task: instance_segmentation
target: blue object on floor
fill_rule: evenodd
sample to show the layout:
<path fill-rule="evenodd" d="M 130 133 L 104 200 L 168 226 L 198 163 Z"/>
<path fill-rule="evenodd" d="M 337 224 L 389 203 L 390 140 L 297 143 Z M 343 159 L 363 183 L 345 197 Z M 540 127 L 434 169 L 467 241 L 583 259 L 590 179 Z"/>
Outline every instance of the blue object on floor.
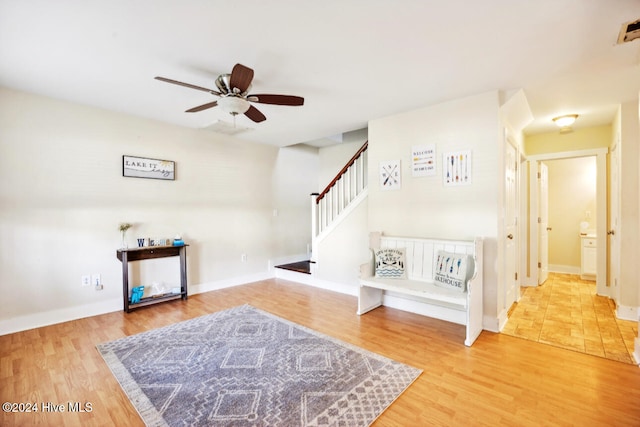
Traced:
<path fill-rule="evenodd" d="M 130 302 L 131 304 L 140 302 L 141 299 L 144 292 L 144 286 L 133 287 Z"/>

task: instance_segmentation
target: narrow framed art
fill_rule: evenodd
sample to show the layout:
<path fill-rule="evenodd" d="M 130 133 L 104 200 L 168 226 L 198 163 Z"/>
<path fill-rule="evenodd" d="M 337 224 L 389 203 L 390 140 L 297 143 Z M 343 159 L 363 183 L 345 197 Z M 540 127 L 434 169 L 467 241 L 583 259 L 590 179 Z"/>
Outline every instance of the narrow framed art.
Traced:
<path fill-rule="evenodd" d="M 454 186 L 471 185 L 472 181 L 472 155 L 471 150 L 466 150 L 462 151 L 443 153 L 443 182 L 444 186 Z"/>
<path fill-rule="evenodd" d="M 147 158 L 124 155 L 122 157 L 122 172 L 124 177 L 130 177 L 156 179 L 167 180 L 175 180 L 175 162 L 173 161 Z"/>

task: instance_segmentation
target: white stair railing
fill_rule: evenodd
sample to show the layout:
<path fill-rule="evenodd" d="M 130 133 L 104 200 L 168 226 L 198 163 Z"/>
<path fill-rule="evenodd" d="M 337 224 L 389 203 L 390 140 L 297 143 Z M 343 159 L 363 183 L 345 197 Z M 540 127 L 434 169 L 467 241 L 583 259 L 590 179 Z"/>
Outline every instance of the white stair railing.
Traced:
<path fill-rule="evenodd" d="M 315 193 L 311 194 L 312 227 L 312 255 L 314 258 L 317 253 L 317 242 L 318 236 L 329 228 L 340 216 L 350 204 L 360 196 L 367 187 L 367 156 L 368 142 L 365 143 L 321 193 Z"/>

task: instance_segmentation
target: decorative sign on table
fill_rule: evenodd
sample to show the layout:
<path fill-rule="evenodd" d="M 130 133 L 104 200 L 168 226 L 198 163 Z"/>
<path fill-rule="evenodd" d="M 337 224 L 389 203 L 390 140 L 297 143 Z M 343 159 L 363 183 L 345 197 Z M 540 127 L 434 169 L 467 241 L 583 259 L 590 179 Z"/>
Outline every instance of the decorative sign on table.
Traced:
<path fill-rule="evenodd" d="M 379 165 L 379 177 L 381 190 L 395 190 L 400 189 L 401 185 L 401 181 L 400 160 L 392 160 L 388 161 L 381 161 Z"/>
<path fill-rule="evenodd" d="M 471 150 L 464 150 L 466 151 L 451 152 L 443 154 L 443 182 L 445 186 L 453 186 L 470 185 L 472 180 L 471 157 Z"/>
<path fill-rule="evenodd" d="M 175 180 L 175 162 L 166 160 L 153 159 L 123 155 L 123 176 L 127 177 L 150 178 L 154 179 L 171 180 Z"/>
<path fill-rule="evenodd" d="M 436 149 L 435 144 L 428 144 L 430 145 L 412 146 L 412 177 L 431 176 L 436 175 Z"/>

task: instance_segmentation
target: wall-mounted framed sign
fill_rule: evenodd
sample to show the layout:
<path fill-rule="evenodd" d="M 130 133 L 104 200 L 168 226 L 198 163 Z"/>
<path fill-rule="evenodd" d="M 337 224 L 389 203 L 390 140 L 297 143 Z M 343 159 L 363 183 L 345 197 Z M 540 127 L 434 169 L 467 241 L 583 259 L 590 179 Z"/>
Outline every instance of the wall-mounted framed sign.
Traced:
<path fill-rule="evenodd" d="M 436 175 L 436 148 L 435 144 L 427 144 L 429 145 L 412 146 L 412 163 L 411 168 L 413 177 L 432 176 Z"/>
<path fill-rule="evenodd" d="M 154 159 L 123 155 L 122 158 L 123 177 L 129 177 L 146 178 L 166 180 L 175 180 L 175 162 L 167 160 Z"/>
<path fill-rule="evenodd" d="M 379 165 L 379 174 L 380 186 L 381 190 L 396 190 L 400 189 L 401 185 L 401 179 L 400 160 L 390 160 L 388 161 L 381 161 Z"/>
<path fill-rule="evenodd" d="M 446 186 L 453 186 L 470 185 L 472 181 L 472 163 L 471 150 L 464 150 L 466 151 L 449 152 L 443 154 L 443 184 Z"/>

